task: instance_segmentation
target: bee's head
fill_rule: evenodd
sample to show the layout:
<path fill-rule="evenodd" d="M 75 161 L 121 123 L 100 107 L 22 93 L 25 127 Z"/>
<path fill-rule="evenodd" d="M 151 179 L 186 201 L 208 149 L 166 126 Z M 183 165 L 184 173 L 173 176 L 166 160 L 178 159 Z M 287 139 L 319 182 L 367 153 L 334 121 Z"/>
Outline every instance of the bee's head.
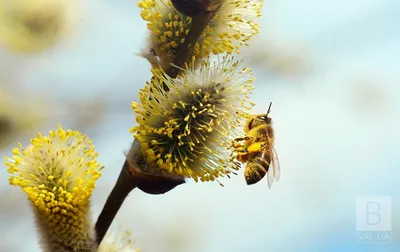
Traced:
<path fill-rule="evenodd" d="M 272 101 L 269 106 L 268 110 L 266 114 L 262 114 L 254 116 L 248 120 L 247 124 L 246 125 L 246 130 L 250 130 L 260 125 L 271 124 L 271 117 L 269 117 L 269 112 L 270 114 L 271 110 Z"/>

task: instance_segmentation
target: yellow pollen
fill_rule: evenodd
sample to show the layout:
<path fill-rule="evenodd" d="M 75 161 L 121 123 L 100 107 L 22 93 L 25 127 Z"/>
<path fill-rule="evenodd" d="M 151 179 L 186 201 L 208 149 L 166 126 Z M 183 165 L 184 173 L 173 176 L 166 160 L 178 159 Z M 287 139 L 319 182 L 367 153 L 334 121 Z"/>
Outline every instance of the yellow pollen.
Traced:
<path fill-rule="evenodd" d="M 97 154 L 89 138 L 77 131 L 63 130 L 60 125 L 56 131 L 51 131 L 48 136 L 42 137 L 40 133 L 31 141 L 31 145 L 14 149 L 12 158 L 6 158 L 6 164 L 9 168 L 8 170 L 12 175 L 9 180 L 10 184 L 21 187 L 38 212 L 48 229 L 63 242 L 65 246 L 71 246 L 75 242 L 84 239 L 82 236 L 88 229 L 88 218 L 89 200 L 95 187 L 95 182 L 100 176 L 102 167 L 96 160 Z"/>

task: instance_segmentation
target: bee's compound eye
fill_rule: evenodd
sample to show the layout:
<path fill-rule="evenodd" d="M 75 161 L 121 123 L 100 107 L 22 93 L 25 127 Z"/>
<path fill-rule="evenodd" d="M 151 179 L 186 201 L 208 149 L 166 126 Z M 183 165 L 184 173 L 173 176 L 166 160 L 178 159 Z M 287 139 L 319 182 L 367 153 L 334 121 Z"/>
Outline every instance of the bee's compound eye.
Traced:
<path fill-rule="evenodd" d="M 268 119 L 264 116 L 262 116 L 261 115 L 260 120 L 265 121 Z"/>

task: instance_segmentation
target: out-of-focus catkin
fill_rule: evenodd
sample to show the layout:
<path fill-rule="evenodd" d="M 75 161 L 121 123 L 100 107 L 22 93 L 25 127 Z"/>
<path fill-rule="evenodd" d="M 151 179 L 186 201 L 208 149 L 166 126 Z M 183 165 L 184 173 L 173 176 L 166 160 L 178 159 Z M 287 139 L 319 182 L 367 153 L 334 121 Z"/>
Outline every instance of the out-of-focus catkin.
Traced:
<path fill-rule="evenodd" d="M 95 187 L 95 182 L 101 175 L 100 171 L 102 167 L 96 160 L 97 154 L 89 138 L 77 131 L 63 130 L 60 125 L 57 130 L 51 131 L 47 137 L 39 134 L 31 140 L 31 144 L 26 147 L 20 146 L 14 149 L 12 158 L 6 158 L 6 166 L 8 166 L 8 172 L 12 174 L 9 180 L 11 185 L 18 186 L 27 194 L 36 218 L 37 228 L 44 251 L 97 251 L 92 221 L 90 219 L 90 198 Z"/>
<path fill-rule="evenodd" d="M 131 237 L 131 232 L 127 230 L 125 231 L 124 232 L 120 226 L 118 229 L 111 232 L 110 235 L 108 232 L 107 234 L 102 242 L 99 247 L 97 252 L 140 252 L 140 249 L 135 248 L 135 244 Z"/>
<path fill-rule="evenodd" d="M 75 27 L 77 18 L 76 14 L 79 10 L 74 3 L 74 1 L 54 0 L 0 0 L 0 45 L 13 51 L 26 53 L 39 52 L 53 46 L 59 41 L 67 36 Z"/>

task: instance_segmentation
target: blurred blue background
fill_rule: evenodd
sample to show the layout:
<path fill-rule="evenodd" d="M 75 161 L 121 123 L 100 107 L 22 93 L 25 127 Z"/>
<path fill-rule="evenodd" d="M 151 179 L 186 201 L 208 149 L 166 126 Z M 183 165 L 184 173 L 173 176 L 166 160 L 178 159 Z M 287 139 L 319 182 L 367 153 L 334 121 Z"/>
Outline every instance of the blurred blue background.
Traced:
<path fill-rule="evenodd" d="M 264 3 L 260 34 L 252 39 L 248 48 L 243 48 L 240 55 L 245 65 L 254 69 L 256 78 L 253 99 L 256 103 L 255 112 L 264 112 L 272 100 L 272 113 L 276 134 L 276 149 L 279 155 L 281 167 L 281 180 L 269 190 L 265 181 L 247 187 L 242 175 L 223 180 L 224 188 L 215 183 L 197 184 L 192 181 L 163 196 L 151 196 L 135 190 L 131 193 L 114 221 L 113 228 L 121 224 L 132 231 L 136 246 L 148 252 L 295 251 L 400 251 L 400 206 L 398 181 L 400 177 L 400 76 L 399 69 L 400 47 L 400 2 L 396 0 L 322 0 L 271 0 Z M 137 100 L 138 91 L 150 77 L 150 67 L 146 60 L 134 55 L 146 46 L 147 31 L 136 0 L 87 0 L 83 1 L 71 0 L 75 8 L 79 9 L 78 22 L 73 33 L 54 47 L 37 54 L 16 53 L 0 47 L 0 76 L 1 90 L 5 90 L 11 105 L 20 108 L 20 116 L 40 116 L 40 123 L 12 135 L 5 146 L 0 146 L 1 156 L 8 156 L 17 142 L 27 143 L 38 131 L 45 133 L 61 124 L 65 127 L 81 130 L 92 138 L 100 155 L 99 160 L 106 167 L 94 193 L 92 215 L 96 219 L 118 175 L 124 160 L 124 152 L 128 149 L 133 138 L 128 129 L 136 124 L 130 103 Z M 0 251 L 39 251 L 32 214 L 21 190 L 8 185 L 6 168 L 1 163 L 0 176 Z M 363 196 L 392 196 L 392 241 L 386 244 L 357 242 L 357 199 Z"/>

